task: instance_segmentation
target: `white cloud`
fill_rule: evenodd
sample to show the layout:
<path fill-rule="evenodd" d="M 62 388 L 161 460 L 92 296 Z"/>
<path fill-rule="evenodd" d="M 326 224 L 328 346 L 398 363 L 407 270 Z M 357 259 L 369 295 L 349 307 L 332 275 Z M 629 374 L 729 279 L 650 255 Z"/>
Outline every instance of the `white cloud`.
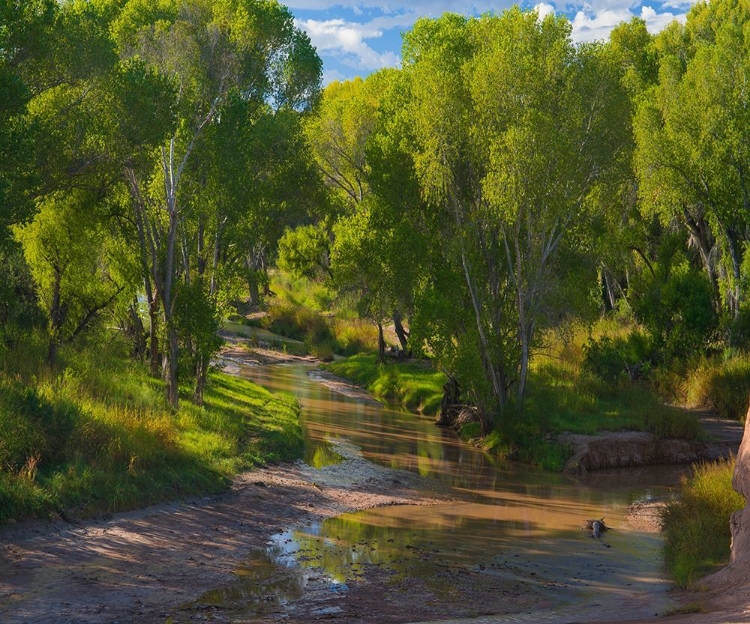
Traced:
<path fill-rule="evenodd" d="M 572 37 L 575 41 L 582 42 L 588 42 L 608 38 L 610 32 L 615 26 L 621 22 L 631 20 L 632 14 L 626 9 L 618 10 L 604 10 L 597 13 L 587 13 L 582 10 L 578 11 L 571 21 L 572 25 Z"/>
<path fill-rule="evenodd" d="M 333 69 L 323 71 L 322 80 L 323 86 L 326 86 L 332 82 L 337 81 L 344 81 L 348 78 L 343 73 L 338 70 L 334 69 Z"/>
<path fill-rule="evenodd" d="M 489 11 L 501 12 L 518 0 L 285 0 L 285 4 L 293 10 L 305 10 L 307 19 L 297 19 L 297 26 L 306 31 L 326 64 L 334 62 L 339 71 L 326 71 L 326 82 L 342 78 L 342 73 L 365 75 L 380 68 L 400 65 L 399 50 L 396 34 L 411 27 L 419 17 L 436 17 L 446 12 L 454 12 L 469 16 L 476 16 Z M 685 11 L 698 0 L 652 0 L 649 6 L 643 5 L 643 0 L 536 0 L 534 8 L 541 19 L 555 13 L 571 16 L 573 39 L 578 42 L 606 40 L 614 27 L 637 16 L 644 20 L 650 33 L 658 32 L 674 19 L 685 21 Z M 354 71 L 349 73 L 344 67 L 351 67 Z"/>
<path fill-rule="evenodd" d="M 647 30 L 652 33 L 657 33 L 664 29 L 671 22 L 676 19 L 684 22 L 686 18 L 685 14 L 676 15 L 670 12 L 667 12 L 659 14 L 652 8 L 647 6 L 642 6 L 640 17 L 646 22 Z"/>
<path fill-rule="evenodd" d="M 380 53 L 376 51 L 367 44 L 364 40 L 382 37 L 383 30 L 370 25 L 346 21 L 342 19 L 334 19 L 321 21 L 309 19 L 297 21 L 298 27 L 305 30 L 319 53 L 340 57 L 341 62 L 358 69 L 375 70 L 385 67 L 391 67 L 400 65 L 400 58 L 395 52 L 387 51 Z"/>
<path fill-rule="evenodd" d="M 539 20 L 542 20 L 549 15 L 555 15 L 555 8 L 551 5 L 544 2 L 541 2 L 535 6 L 533 10 L 537 11 L 538 16 Z"/>
<path fill-rule="evenodd" d="M 606 9 L 598 11 L 585 10 L 579 10 L 571 21 L 572 25 L 572 36 L 575 41 L 584 42 L 607 39 L 611 30 L 621 22 L 630 21 L 635 14 L 627 8 L 622 7 L 614 9 Z M 685 14 L 674 14 L 670 12 L 659 13 L 654 9 L 648 6 L 642 6 L 639 17 L 645 21 L 649 32 L 656 33 L 660 31 L 675 19 L 684 21 Z"/>

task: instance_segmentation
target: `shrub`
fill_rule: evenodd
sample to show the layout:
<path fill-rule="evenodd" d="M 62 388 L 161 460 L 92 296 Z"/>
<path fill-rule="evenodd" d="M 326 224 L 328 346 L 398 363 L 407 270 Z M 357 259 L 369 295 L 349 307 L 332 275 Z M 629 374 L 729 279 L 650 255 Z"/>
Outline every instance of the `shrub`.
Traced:
<path fill-rule="evenodd" d="M 654 274 L 645 273 L 633 280 L 631 300 L 636 318 L 646 329 L 654 341 L 654 345 L 666 360 L 684 358 L 705 347 L 712 338 L 715 330 L 718 326 L 718 318 L 714 309 L 711 284 L 704 273 L 693 268 L 681 251 L 682 241 L 680 237 L 670 236 L 665 238 L 659 251 L 660 262 Z"/>
<path fill-rule="evenodd" d="M 683 477 L 680 497 L 668 503 L 663 515 L 663 527 L 665 538 L 665 560 L 675 579 L 682 586 L 688 586 L 714 568 L 725 564 L 729 558 L 731 537 L 729 523 L 731 513 L 744 507 L 744 498 L 733 489 L 731 482 L 735 460 L 726 460 L 717 463 L 697 465 L 690 479 Z"/>
<path fill-rule="evenodd" d="M 707 409 L 714 409 L 721 417 L 740 420 L 744 418 L 748 408 L 748 390 L 750 386 L 750 357 L 737 357 L 721 363 L 707 362 L 691 373 L 687 382 L 686 400 L 690 406 Z"/>
<path fill-rule="evenodd" d="M 264 323 L 269 330 L 280 335 L 304 342 L 309 346 L 328 341 L 333 341 L 333 335 L 325 318 L 319 313 L 309 309 L 287 303 L 278 303 L 270 307 Z"/>
<path fill-rule="evenodd" d="M 626 337 L 617 337 L 613 339 L 606 336 L 598 339 L 591 339 L 584 346 L 583 368 L 605 381 L 612 382 L 624 376 L 632 380 L 642 378 L 648 373 L 652 366 L 651 355 L 653 350 L 650 338 L 639 332 L 634 332 Z"/>
<path fill-rule="evenodd" d="M 342 319 L 336 319 L 333 324 L 333 329 L 336 340 L 336 351 L 341 355 L 348 356 L 367 351 L 376 351 L 378 348 L 378 332 L 376 326 L 371 322 L 359 319 L 346 320 Z"/>

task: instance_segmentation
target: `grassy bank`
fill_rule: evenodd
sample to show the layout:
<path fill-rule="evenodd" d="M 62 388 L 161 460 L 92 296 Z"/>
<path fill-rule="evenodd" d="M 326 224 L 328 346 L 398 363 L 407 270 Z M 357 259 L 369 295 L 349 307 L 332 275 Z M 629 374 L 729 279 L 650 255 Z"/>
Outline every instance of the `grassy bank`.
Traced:
<path fill-rule="evenodd" d="M 734 468 L 734 460 L 696 466 L 691 477 L 683 479 L 680 497 L 667 505 L 663 519 L 663 527 L 665 538 L 665 560 L 673 576 L 680 586 L 689 586 L 706 574 L 728 563 L 729 559 L 731 538 L 729 523 L 731 513 L 742 508 L 744 504 L 744 498 L 732 488 L 731 481 Z"/>
<path fill-rule="evenodd" d="M 378 362 L 376 354 L 359 354 L 344 360 L 326 364 L 324 368 L 335 374 L 350 380 L 359 385 L 366 388 L 375 396 L 386 401 L 398 404 L 408 410 L 433 415 L 438 413 L 442 397 L 442 387 L 446 380 L 445 375 L 434 370 L 428 363 L 418 362 L 390 363 L 383 364 Z"/>
<path fill-rule="evenodd" d="M 495 431 L 478 443 L 495 454 L 552 470 L 561 470 L 569 452 L 554 441 L 557 434 L 565 432 L 593 434 L 603 431 L 649 431 L 662 438 L 702 439 L 702 427 L 693 413 L 666 405 L 644 384 L 623 381 L 616 383 L 605 382 L 583 370 L 580 365 L 562 358 L 538 359 L 530 373 L 528 397 L 521 412 L 511 407 L 497 423 Z M 407 409 L 433 415 L 439 411 L 445 377 L 426 363 L 379 363 L 375 355 L 361 354 L 347 359 L 327 364 L 325 368 L 366 388 L 378 398 L 397 403 Z M 479 424 L 465 425 L 460 434 L 465 439 L 477 439 L 480 434 Z"/>
<path fill-rule="evenodd" d="M 7 370 L 0 374 L 0 522 L 61 513 L 81 517 L 134 508 L 189 495 L 213 493 L 225 488 L 231 475 L 266 462 L 301 457 L 303 443 L 297 405 L 292 399 L 273 394 L 245 380 L 218 373 L 213 375 L 206 392 L 204 408 L 189 404 L 187 388 L 179 411 L 173 413 L 166 404 L 162 383 L 149 377 L 142 366 L 114 356 L 111 351 L 107 355 L 79 354 L 68 360 L 64 374 L 27 376 Z"/>

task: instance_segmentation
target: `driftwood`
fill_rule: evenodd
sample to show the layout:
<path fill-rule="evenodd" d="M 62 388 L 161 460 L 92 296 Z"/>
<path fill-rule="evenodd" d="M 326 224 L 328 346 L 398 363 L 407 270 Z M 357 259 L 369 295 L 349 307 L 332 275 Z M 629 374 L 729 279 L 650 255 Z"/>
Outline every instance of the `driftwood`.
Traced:
<path fill-rule="evenodd" d="M 602 533 L 603 533 L 611 529 L 607 526 L 604 521 L 604 516 L 600 519 L 586 520 L 582 528 L 585 530 L 591 530 L 592 534 L 591 537 L 598 539 Z"/>

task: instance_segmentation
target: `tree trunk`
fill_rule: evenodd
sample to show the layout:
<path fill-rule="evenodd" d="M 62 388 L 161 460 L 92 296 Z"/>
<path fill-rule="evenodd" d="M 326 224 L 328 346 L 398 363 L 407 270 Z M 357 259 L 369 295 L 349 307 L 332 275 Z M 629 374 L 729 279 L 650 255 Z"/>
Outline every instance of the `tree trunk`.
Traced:
<path fill-rule="evenodd" d="M 742 294 L 741 275 L 742 253 L 738 242 L 738 238 L 730 228 L 725 228 L 726 235 L 732 269 L 733 285 L 729 293 L 729 308 L 733 318 L 738 316 L 743 298 Z"/>
<path fill-rule="evenodd" d="M 47 364 L 49 368 L 54 368 L 57 360 L 58 343 L 57 339 L 53 335 L 50 339 L 48 347 L 47 356 Z"/>
<path fill-rule="evenodd" d="M 383 327 L 381 322 L 377 322 L 378 332 L 378 356 L 381 363 L 385 363 L 385 352 L 386 346 L 384 338 Z"/>
<path fill-rule="evenodd" d="M 531 331 L 529 327 L 521 326 L 520 330 L 521 354 L 521 358 L 519 376 L 517 396 L 519 407 L 522 407 L 525 396 L 526 382 L 528 373 L 530 354 L 530 337 Z"/>
<path fill-rule="evenodd" d="M 698 249 L 701 260 L 706 271 L 712 288 L 712 297 L 714 301 L 714 307 L 718 313 L 721 309 L 721 298 L 716 267 L 717 254 L 717 250 L 714 236 L 709 225 L 706 221 L 702 213 L 695 215 L 690 212 L 686 207 L 682 207 L 685 218 L 685 222 L 689 233 L 690 240 Z"/>
<path fill-rule="evenodd" d="M 177 333 L 174 328 L 168 326 L 167 334 L 169 351 L 166 363 L 167 367 L 167 389 L 167 399 L 169 403 L 175 410 L 179 407 L 178 384 L 178 356 L 179 346 Z"/>
<path fill-rule="evenodd" d="M 204 402 L 204 390 L 206 385 L 208 368 L 207 360 L 203 354 L 199 353 L 196 357 L 196 379 L 193 400 L 194 403 L 199 406 L 203 406 Z"/>
<path fill-rule="evenodd" d="M 409 334 L 405 329 L 402 323 L 402 318 L 400 310 L 395 310 L 393 314 L 393 318 L 395 330 L 397 336 L 403 352 L 405 355 L 408 354 L 408 338 Z"/>
<path fill-rule="evenodd" d="M 248 271 L 248 285 L 251 305 L 257 307 L 260 303 L 260 299 L 259 282 L 255 271 Z"/>
<path fill-rule="evenodd" d="M 133 356 L 139 361 L 143 361 L 146 351 L 146 334 L 143 322 L 138 310 L 138 302 L 137 298 L 128 308 L 129 321 L 125 327 L 126 334 L 130 337 L 133 342 Z"/>
<path fill-rule="evenodd" d="M 612 311 L 616 309 L 617 302 L 615 290 L 613 283 L 617 281 L 611 274 L 609 270 L 606 267 L 602 269 L 602 275 L 603 297 L 605 311 Z"/>
<path fill-rule="evenodd" d="M 160 378 L 160 359 L 158 331 L 159 317 L 159 304 L 158 299 L 154 297 L 149 303 L 149 350 L 150 372 L 151 376 L 155 378 Z"/>
<path fill-rule="evenodd" d="M 67 313 L 67 306 L 62 305 L 61 292 L 61 281 L 62 277 L 60 269 L 55 266 L 55 279 L 53 287 L 53 295 L 50 310 L 50 337 L 47 355 L 47 363 L 50 368 L 54 367 L 56 363 L 58 350 L 61 338 L 62 329 Z"/>

